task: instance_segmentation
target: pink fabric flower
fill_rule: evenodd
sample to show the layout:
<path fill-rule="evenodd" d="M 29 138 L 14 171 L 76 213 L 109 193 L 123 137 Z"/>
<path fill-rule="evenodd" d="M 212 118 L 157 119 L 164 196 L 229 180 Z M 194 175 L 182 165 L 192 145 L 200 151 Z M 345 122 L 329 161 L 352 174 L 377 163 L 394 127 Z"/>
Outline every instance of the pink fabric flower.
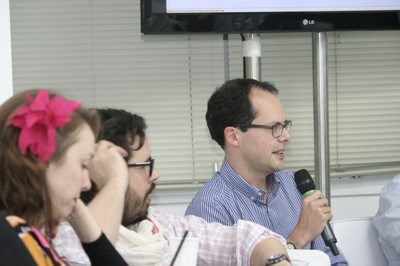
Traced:
<path fill-rule="evenodd" d="M 21 106 L 10 118 L 7 124 L 21 129 L 18 141 L 20 151 L 25 156 L 28 148 L 32 154 L 38 155 L 40 163 L 46 163 L 52 156 L 56 149 L 56 142 L 57 136 L 56 129 L 61 127 L 69 123 L 71 119 L 69 115 L 82 105 L 75 101 L 64 100 L 61 96 L 55 96 L 50 101 L 48 91 L 43 89 L 33 98 L 27 94 L 26 98 L 29 102 L 28 105 Z"/>

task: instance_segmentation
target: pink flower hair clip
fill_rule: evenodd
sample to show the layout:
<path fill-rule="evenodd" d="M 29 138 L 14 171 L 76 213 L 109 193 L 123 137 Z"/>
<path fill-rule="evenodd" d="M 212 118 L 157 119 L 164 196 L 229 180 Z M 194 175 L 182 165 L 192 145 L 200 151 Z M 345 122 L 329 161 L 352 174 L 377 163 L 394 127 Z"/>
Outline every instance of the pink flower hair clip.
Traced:
<path fill-rule="evenodd" d="M 29 95 L 24 96 L 28 100 L 28 104 L 18 108 L 16 112 L 12 114 L 7 123 L 8 126 L 12 125 L 13 126 L 21 129 L 21 130 L 18 140 L 19 149 L 24 156 L 29 148 L 30 153 L 37 155 L 41 163 L 46 163 L 52 156 L 56 150 L 57 143 L 57 136 L 56 129 L 61 127 L 69 123 L 71 119 L 69 115 L 82 105 L 75 101 L 69 101 L 64 99 L 60 96 L 56 96 L 51 99 L 47 90 L 43 89 L 33 98 Z"/>

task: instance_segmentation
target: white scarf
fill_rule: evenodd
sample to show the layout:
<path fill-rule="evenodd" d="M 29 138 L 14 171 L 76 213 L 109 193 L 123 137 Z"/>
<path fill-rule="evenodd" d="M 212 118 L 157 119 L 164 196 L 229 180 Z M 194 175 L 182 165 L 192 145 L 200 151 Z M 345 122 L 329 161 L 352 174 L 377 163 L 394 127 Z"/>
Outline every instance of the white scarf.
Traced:
<path fill-rule="evenodd" d="M 129 265 L 159 265 L 161 262 L 164 249 L 168 244 L 168 242 L 163 236 L 158 223 L 155 218 L 149 215 L 150 220 L 145 220 L 135 225 L 130 230 L 121 225 L 119 229 L 119 232 L 116 244 L 116 248 Z M 159 232 L 153 234 L 153 229 L 154 225 L 158 228 Z"/>

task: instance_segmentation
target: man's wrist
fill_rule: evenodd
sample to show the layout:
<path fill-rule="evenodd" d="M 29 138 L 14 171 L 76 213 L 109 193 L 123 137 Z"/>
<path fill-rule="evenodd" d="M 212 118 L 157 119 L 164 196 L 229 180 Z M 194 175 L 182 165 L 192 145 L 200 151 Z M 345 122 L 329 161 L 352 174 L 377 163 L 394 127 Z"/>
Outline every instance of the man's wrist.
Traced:
<path fill-rule="evenodd" d="M 287 242 L 287 249 L 292 250 L 293 249 L 297 249 L 295 244 L 291 242 Z"/>
<path fill-rule="evenodd" d="M 295 247 L 295 249 L 304 249 L 310 241 L 312 241 L 312 239 L 310 240 L 308 240 L 304 234 L 300 234 L 300 229 L 297 230 L 295 229 L 290 236 L 286 238 L 287 243 L 292 243 Z"/>
<path fill-rule="evenodd" d="M 268 257 L 267 261 L 265 265 L 266 266 L 280 265 L 281 262 L 285 261 L 289 263 L 290 263 L 290 259 L 289 258 L 286 254 L 280 253 L 273 255 L 269 257 Z"/>

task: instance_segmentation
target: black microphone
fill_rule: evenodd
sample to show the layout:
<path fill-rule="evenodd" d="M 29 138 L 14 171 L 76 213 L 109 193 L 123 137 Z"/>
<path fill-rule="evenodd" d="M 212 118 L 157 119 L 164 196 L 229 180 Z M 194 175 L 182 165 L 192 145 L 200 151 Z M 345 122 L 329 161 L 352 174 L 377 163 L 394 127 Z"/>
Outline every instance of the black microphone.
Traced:
<path fill-rule="evenodd" d="M 305 198 L 315 191 L 316 187 L 314 182 L 309 173 L 306 169 L 301 169 L 294 174 L 296 184 L 300 192 L 303 196 L 303 198 Z M 325 243 L 330 249 L 335 256 L 339 255 L 339 252 L 336 246 L 337 240 L 334 234 L 328 221 L 326 226 L 321 234 L 323 239 Z"/>

